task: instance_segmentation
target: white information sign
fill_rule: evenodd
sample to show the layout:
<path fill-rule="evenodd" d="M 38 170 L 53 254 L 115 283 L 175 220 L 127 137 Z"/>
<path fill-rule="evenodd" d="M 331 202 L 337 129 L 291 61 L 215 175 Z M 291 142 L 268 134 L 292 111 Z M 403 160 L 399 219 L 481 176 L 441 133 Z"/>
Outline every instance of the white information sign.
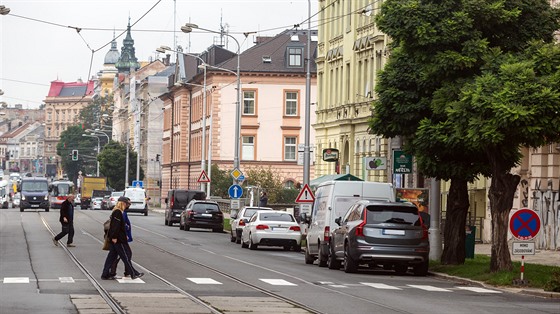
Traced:
<path fill-rule="evenodd" d="M 513 242 L 512 249 L 512 255 L 535 255 L 535 243 L 533 242 Z"/>

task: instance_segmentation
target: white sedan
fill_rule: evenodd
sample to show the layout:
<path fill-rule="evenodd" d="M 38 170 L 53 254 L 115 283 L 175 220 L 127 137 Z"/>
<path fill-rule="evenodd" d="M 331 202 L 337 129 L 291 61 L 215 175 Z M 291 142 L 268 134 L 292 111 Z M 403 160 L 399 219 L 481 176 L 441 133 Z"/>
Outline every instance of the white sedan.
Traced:
<path fill-rule="evenodd" d="M 293 249 L 298 252 L 301 250 L 301 240 L 302 236 L 300 227 L 292 214 L 284 211 L 270 211 L 257 211 L 248 221 L 243 228 L 241 236 L 241 243 L 243 248 L 249 248 L 252 250 L 256 249 L 259 245 L 268 246 L 280 246 L 287 250 Z"/>
<path fill-rule="evenodd" d="M 101 197 L 94 197 L 96 198 L 92 198 L 91 204 L 91 208 L 94 210 L 101 210 L 101 205 L 103 198 Z"/>

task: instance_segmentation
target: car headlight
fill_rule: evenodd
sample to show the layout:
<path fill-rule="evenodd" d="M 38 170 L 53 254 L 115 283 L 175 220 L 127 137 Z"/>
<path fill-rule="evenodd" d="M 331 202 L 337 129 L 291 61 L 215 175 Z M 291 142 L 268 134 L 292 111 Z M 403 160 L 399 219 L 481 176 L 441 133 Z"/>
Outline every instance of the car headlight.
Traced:
<path fill-rule="evenodd" d="M 48 200 L 48 195 L 45 195 L 44 198 L 44 200 Z"/>
<path fill-rule="evenodd" d="M 22 195 L 21 200 L 26 200 L 26 199 L 25 195 Z"/>

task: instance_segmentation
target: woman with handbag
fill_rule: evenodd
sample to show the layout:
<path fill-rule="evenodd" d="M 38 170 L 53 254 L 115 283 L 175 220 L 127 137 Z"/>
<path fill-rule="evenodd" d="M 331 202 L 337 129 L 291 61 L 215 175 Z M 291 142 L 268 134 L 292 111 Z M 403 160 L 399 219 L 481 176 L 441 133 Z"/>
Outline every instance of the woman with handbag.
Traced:
<path fill-rule="evenodd" d="M 132 279 L 141 278 L 144 274 L 135 270 L 132 264 L 131 255 L 131 250 L 129 246 L 128 241 L 125 218 L 123 214 L 128 205 L 125 198 L 123 201 L 120 197 L 112 213 L 110 219 L 110 224 L 107 237 L 110 241 L 110 246 L 101 277 L 104 280 L 111 280 L 116 278 L 111 272 L 112 264 L 119 258 L 123 261 L 125 268 L 125 273 L 130 274 Z"/>

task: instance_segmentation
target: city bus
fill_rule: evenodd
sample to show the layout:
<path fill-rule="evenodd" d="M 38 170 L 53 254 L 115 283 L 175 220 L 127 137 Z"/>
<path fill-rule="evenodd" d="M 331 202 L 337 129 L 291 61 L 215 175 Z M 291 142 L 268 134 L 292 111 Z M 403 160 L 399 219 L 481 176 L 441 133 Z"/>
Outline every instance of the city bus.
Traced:
<path fill-rule="evenodd" d="M 49 197 L 50 207 L 60 209 L 62 202 L 64 202 L 69 194 L 74 194 L 74 183 L 70 181 L 66 180 L 57 180 L 50 183 L 49 188 Z"/>

